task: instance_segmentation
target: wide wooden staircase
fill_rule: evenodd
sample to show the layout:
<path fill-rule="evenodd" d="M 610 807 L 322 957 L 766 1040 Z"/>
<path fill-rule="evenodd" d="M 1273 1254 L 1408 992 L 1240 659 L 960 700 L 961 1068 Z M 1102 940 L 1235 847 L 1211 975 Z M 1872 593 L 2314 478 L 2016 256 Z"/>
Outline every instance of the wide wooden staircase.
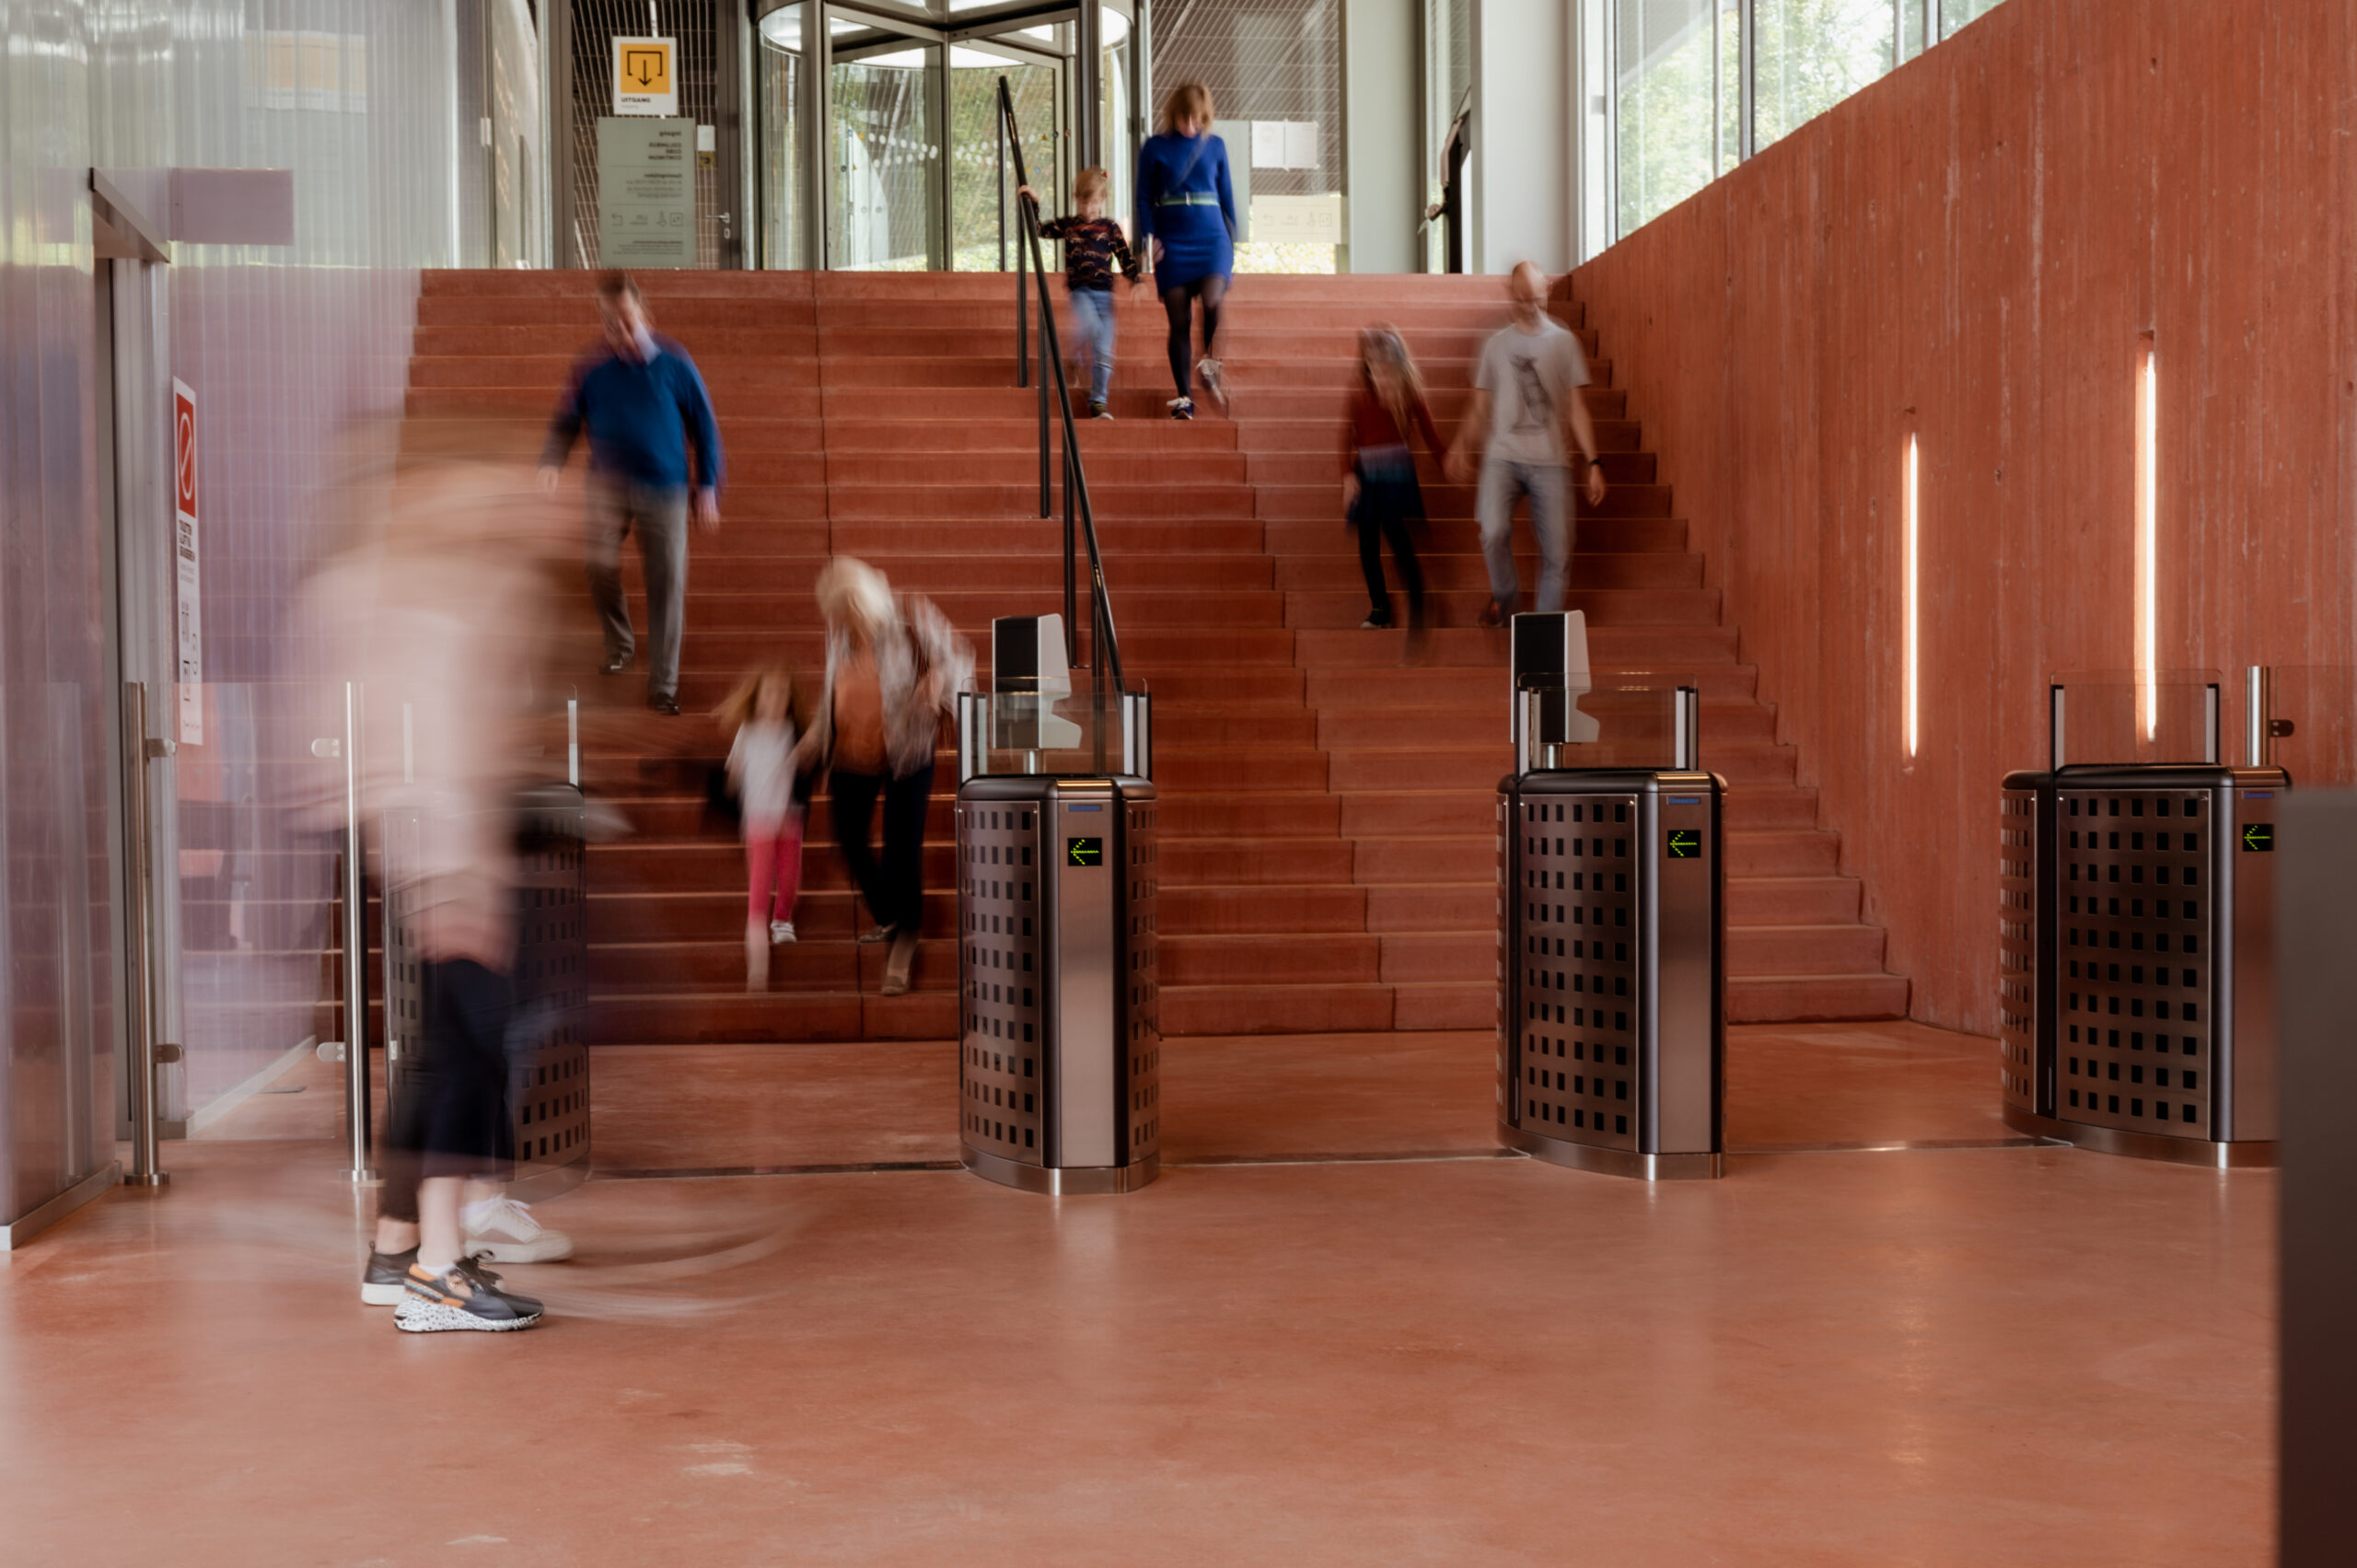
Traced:
<path fill-rule="evenodd" d="M 1396 323 L 1420 357 L 1445 431 L 1461 416 L 1478 343 L 1504 317 L 1495 278 L 1243 278 L 1222 333 L 1234 415 L 1168 421 L 1158 306 L 1143 295 L 1124 305 L 1114 421 L 1080 428 L 1128 670 L 1154 693 L 1164 829 L 1164 1022 L 1170 1034 L 1488 1027 L 1495 1005 L 1494 784 L 1508 767 L 1504 635 L 1471 624 L 1487 594 L 1468 489 L 1425 475 L 1434 529 L 1424 563 L 1440 623 L 1420 667 L 1401 668 L 1403 633 L 1359 631 L 1366 608 L 1353 540 L 1340 520 L 1340 424 L 1361 324 Z M 689 347 L 712 387 L 731 465 L 721 533 L 693 543 L 680 719 L 637 716 L 644 677 L 580 679 L 606 700 L 585 767 L 587 785 L 625 813 L 635 831 L 591 851 L 594 1037 L 619 1042 L 952 1037 L 956 1025 L 948 754 L 943 751 L 927 854 L 928 935 L 913 995 L 881 997 L 881 951 L 852 941 L 864 918 L 833 850 L 825 800 L 815 806 L 796 946 L 778 950 L 766 994 L 742 991 L 742 867 L 736 843 L 704 827 L 701 772 L 725 744 L 701 716 L 751 661 L 782 652 L 815 674 L 823 656 L 810 586 L 830 553 L 857 554 L 946 610 L 986 658 L 990 618 L 1059 609 L 1062 520 L 1039 517 L 1036 393 L 1015 386 L 1014 280 L 997 274 L 659 273 L 642 279 L 658 327 Z M 1738 1021 L 1903 1016 L 1908 983 L 1883 970 L 1883 933 L 1861 921 L 1861 895 L 1747 665 L 1596 339 L 1571 307 L 1597 373 L 1590 394 L 1613 491 L 1599 514 L 1580 521 L 1570 607 L 1585 610 L 1597 668 L 1690 673 L 1702 683 L 1703 763 L 1727 776 L 1728 1016 Z M 445 272 L 425 274 L 411 375 L 410 420 L 512 424 L 520 442 L 548 412 L 572 358 L 597 335 L 586 273 Z"/>

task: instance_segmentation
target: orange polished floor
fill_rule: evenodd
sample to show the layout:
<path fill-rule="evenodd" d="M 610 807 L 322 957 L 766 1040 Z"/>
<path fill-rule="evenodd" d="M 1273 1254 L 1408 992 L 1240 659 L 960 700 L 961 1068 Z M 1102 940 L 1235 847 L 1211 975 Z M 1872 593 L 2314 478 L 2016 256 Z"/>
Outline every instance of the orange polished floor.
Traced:
<path fill-rule="evenodd" d="M 595 1064 L 599 1179 L 539 1212 L 577 1237 L 578 1260 L 510 1273 L 552 1304 L 530 1334 L 406 1336 L 356 1300 L 354 1198 L 334 1178 L 332 1081 L 302 1069 L 211 1131 L 265 1134 L 167 1145 L 178 1179 L 160 1195 L 119 1191 L 0 1263 L 0 1523 L 9 1562 L 208 1564 L 2256 1564 L 2271 1560 L 2273 1175 L 2156 1167 L 2012 1139 L 1995 1118 L 1990 1043 L 1906 1024 L 1736 1029 L 1729 1044 L 1729 1144 L 1726 1179 L 1653 1188 L 1493 1156 L 1486 1035 L 1173 1040 L 1166 1051 L 1166 1176 L 1130 1198 L 1044 1202 L 923 1164 L 954 1156 L 952 1060 L 941 1045 L 603 1049 Z M 847 1164 L 902 1167 L 850 1174 L 654 1175 Z"/>

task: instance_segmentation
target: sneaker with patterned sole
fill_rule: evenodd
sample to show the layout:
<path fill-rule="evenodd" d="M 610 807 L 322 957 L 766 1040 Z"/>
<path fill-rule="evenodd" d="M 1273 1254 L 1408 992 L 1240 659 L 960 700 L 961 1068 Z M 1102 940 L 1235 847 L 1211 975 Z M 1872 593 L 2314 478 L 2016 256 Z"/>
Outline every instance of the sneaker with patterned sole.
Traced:
<path fill-rule="evenodd" d="M 797 942 L 795 928 L 792 921 L 772 920 L 770 926 L 770 938 L 772 945 L 793 944 Z"/>
<path fill-rule="evenodd" d="M 541 1225 L 529 1213 L 528 1206 L 505 1196 L 480 1206 L 470 1205 L 465 1214 L 464 1251 L 496 1262 L 527 1263 L 552 1261 L 570 1257 L 574 1247 L 568 1235 Z"/>
<path fill-rule="evenodd" d="M 438 1274 L 413 1263 L 406 1277 L 407 1297 L 396 1307 L 395 1321 L 401 1331 L 415 1333 L 462 1330 L 504 1332 L 532 1327 L 544 1316 L 540 1304 L 525 1297 L 508 1295 L 498 1289 L 470 1259 Z"/>
<path fill-rule="evenodd" d="M 405 1251 L 388 1255 L 371 1249 L 365 1269 L 360 1295 L 364 1304 L 383 1307 L 397 1306 L 406 1295 L 406 1278 L 409 1269 L 416 1261 L 417 1249 L 413 1247 Z"/>
<path fill-rule="evenodd" d="M 1168 405 L 1171 419 L 1191 421 L 1195 416 L 1193 399 L 1183 397 L 1170 400 Z"/>

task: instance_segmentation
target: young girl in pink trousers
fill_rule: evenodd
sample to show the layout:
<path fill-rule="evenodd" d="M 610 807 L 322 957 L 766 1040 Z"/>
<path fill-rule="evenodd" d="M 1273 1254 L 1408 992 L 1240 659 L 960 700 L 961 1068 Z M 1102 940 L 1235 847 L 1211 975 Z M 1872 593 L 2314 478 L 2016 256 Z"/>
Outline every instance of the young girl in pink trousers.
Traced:
<path fill-rule="evenodd" d="M 766 989 L 771 946 L 795 941 L 793 917 L 799 885 L 806 811 L 795 798 L 795 749 L 797 738 L 808 728 L 809 702 L 787 665 L 781 660 L 751 670 L 716 711 L 722 728 L 735 732 L 726 767 L 730 785 L 738 799 L 749 875 L 748 917 L 745 936 L 748 991 Z"/>

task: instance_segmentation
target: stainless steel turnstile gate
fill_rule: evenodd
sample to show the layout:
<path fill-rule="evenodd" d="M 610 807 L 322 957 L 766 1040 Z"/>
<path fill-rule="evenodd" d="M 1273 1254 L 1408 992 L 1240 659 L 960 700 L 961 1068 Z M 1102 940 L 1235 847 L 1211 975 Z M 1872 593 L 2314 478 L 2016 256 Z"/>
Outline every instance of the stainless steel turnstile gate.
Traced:
<path fill-rule="evenodd" d="M 2216 1167 L 2272 1164 L 2277 1132 L 2273 912 L 2276 818 L 2291 780 L 2281 768 L 2218 765 L 2214 725 L 2206 745 L 2212 761 L 2194 763 L 2065 764 L 2058 715 L 2055 767 L 2005 777 L 2001 822 L 2001 1087 L 2003 1117 L 2012 1127 L 2107 1152 Z"/>
<path fill-rule="evenodd" d="M 1516 617 L 1515 694 L 1519 771 L 1501 783 L 1498 802 L 1500 900 L 1498 1116 L 1504 1143 L 1560 1165 L 1649 1179 L 1716 1177 L 1723 1172 L 1722 780 L 1695 767 L 1697 693 L 1690 688 L 1674 690 L 1676 751 L 1670 767 L 1561 766 L 1582 754 L 1597 729 L 1573 700 L 1589 688 L 1583 630 L 1576 616 Z M 1525 621 L 1566 622 L 1534 640 Z"/>
<path fill-rule="evenodd" d="M 586 874 L 583 796 L 571 784 L 547 784 L 522 793 L 516 804 L 517 947 L 513 972 L 516 1005 L 508 1028 L 509 1104 L 517 1156 L 511 1194 L 528 1202 L 557 1195 L 586 1179 L 591 1147 L 589 1059 L 579 1024 L 586 1004 Z M 423 972 L 405 866 L 423 864 L 432 823 L 414 810 L 389 810 L 382 817 L 381 852 L 386 868 L 383 932 L 387 1071 L 393 1082 L 403 1072 L 424 1016 Z"/>
<path fill-rule="evenodd" d="M 1036 671 L 1063 668 L 1060 617 L 1004 619 L 993 625 L 994 680 L 1026 670 L 1020 691 L 968 694 L 959 704 L 961 780 L 956 806 L 961 1013 L 959 1072 L 961 1158 L 974 1174 L 1027 1191 L 1055 1195 L 1127 1192 L 1153 1181 L 1159 1168 L 1158 813 L 1143 693 L 1119 695 L 1109 714 L 1084 701 L 1056 712 L 1069 684 Z M 1020 771 L 993 772 L 993 761 Z"/>

